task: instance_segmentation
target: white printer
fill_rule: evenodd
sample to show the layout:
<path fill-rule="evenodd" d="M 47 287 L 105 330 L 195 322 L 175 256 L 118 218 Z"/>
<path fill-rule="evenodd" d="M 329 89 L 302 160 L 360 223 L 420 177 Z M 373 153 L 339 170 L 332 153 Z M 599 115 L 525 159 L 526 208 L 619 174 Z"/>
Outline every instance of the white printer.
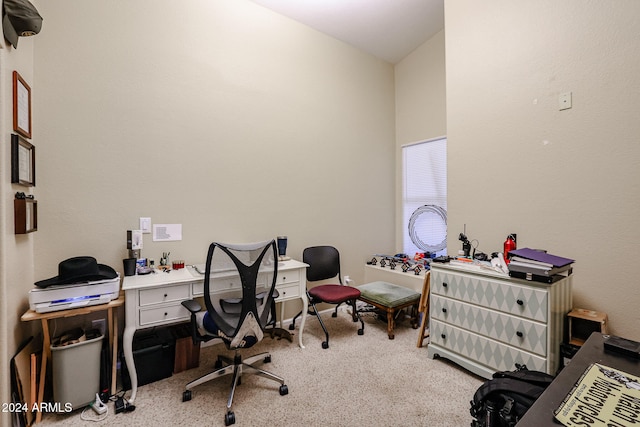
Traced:
<path fill-rule="evenodd" d="M 56 285 L 52 285 L 45 288 L 35 287 L 29 291 L 29 298 L 30 308 L 38 313 L 42 313 L 107 303 L 118 298 L 120 290 L 120 278 L 118 274 L 114 279 L 101 280 L 70 284 Z"/>
<path fill-rule="evenodd" d="M 89 256 L 79 256 L 67 259 L 59 263 L 57 276 L 35 282 L 35 287 L 29 293 L 30 308 L 39 313 L 103 304 L 118 298 L 120 287 L 120 276 L 115 270 L 107 265 L 97 263 L 96 258 Z"/>

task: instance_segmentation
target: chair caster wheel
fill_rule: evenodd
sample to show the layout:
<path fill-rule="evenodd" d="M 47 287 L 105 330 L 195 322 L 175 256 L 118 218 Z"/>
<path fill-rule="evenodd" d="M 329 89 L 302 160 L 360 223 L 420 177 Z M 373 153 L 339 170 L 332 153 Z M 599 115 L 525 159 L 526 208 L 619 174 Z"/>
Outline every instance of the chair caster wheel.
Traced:
<path fill-rule="evenodd" d="M 325 342 L 322 342 L 322 348 L 325 349 L 329 348 L 329 345 L 327 341 L 323 341 Z"/>
<path fill-rule="evenodd" d="M 332 315 L 332 317 L 336 318 L 337 317 L 337 313 L 335 312 L 333 312 Z"/>
<path fill-rule="evenodd" d="M 295 326 L 294 324 L 290 324 L 288 327 L 289 330 L 291 331 L 295 330 Z"/>
<path fill-rule="evenodd" d="M 271 363 L 271 355 L 267 355 L 269 356 L 265 356 L 264 361 L 264 363 Z"/>
<path fill-rule="evenodd" d="M 280 395 L 283 396 L 288 394 L 288 389 L 287 385 L 284 385 L 284 384 L 280 386 L 279 391 Z"/>
<path fill-rule="evenodd" d="M 221 360 L 217 359 L 214 365 L 214 369 L 217 369 L 215 370 L 222 368 L 223 364 Z"/>
<path fill-rule="evenodd" d="M 230 425 L 235 424 L 235 416 L 234 412 L 230 411 L 225 414 L 225 426 L 229 426 Z"/>
<path fill-rule="evenodd" d="M 362 329 L 358 329 L 357 333 L 359 334 L 357 335 L 362 335 L 364 334 L 364 330 L 361 328 Z"/>
<path fill-rule="evenodd" d="M 185 390 L 183 393 L 182 401 L 184 402 L 189 401 L 192 399 L 192 394 L 191 390 Z"/>

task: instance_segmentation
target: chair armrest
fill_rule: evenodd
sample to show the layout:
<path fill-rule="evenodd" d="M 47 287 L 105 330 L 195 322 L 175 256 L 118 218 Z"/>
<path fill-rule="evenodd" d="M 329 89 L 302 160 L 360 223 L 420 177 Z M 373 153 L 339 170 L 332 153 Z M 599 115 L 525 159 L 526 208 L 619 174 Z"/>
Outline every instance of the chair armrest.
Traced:
<path fill-rule="evenodd" d="M 189 311 L 193 314 L 197 313 L 197 312 L 201 311 L 202 308 L 200 304 L 195 300 L 185 300 L 187 301 L 182 301 L 181 304 Z"/>

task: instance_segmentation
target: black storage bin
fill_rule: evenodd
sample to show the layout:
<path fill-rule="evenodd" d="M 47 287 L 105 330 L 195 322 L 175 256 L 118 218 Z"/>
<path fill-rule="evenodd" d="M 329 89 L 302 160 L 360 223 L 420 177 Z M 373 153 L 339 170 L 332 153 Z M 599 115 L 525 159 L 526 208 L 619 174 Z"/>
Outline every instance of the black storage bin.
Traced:
<path fill-rule="evenodd" d="M 172 376 L 175 358 L 175 339 L 167 328 L 153 328 L 155 329 L 140 330 L 135 333 L 132 346 L 133 350 L 133 355 L 137 373 L 138 387 L 147 384 Z M 121 353 L 122 381 L 123 390 L 131 390 L 131 383 L 128 368 L 124 359 L 124 355 Z"/>

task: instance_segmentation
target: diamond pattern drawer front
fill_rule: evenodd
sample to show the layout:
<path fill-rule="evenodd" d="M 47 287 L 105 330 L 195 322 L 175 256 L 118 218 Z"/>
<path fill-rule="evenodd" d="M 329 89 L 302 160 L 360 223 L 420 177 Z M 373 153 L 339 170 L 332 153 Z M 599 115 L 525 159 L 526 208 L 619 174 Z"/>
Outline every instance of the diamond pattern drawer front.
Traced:
<path fill-rule="evenodd" d="M 431 293 L 487 307 L 515 315 L 524 317 L 546 323 L 548 314 L 548 294 L 545 290 L 522 286 L 497 279 L 488 279 L 482 276 L 463 273 L 452 273 L 433 270 L 432 274 Z"/>
<path fill-rule="evenodd" d="M 515 364 L 525 364 L 528 369 L 547 372 L 547 366 L 546 359 L 520 350 L 491 339 L 432 319 L 430 326 L 431 332 L 431 343 L 450 350 L 486 366 L 495 371 L 515 370 Z"/>
<path fill-rule="evenodd" d="M 518 348 L 535 353 L 543 357 L 547 355 L 547 326 L 544 324 L 492 310 L 433 294 L 431 297 L 430 308 L 433 318 L 497 340 Z"/>

